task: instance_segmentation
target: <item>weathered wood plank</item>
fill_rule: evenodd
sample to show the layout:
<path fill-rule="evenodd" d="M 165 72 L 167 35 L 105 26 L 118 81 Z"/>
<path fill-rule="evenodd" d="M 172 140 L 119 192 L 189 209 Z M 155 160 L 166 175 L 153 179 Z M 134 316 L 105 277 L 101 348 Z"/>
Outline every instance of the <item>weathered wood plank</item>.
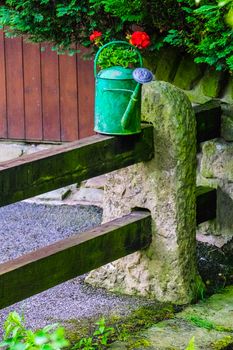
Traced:
<path fill-rule="evenodd" d="M 44 49 L 41 53 L 41 72 L 42 100 L 43 129 L 43 139 L 50 141 L 57 141 L 61 140 L 60 135 L 60 114 L 59 91 L 59 75 L 58 56 L 56 52 L 52 52 L 49 44 L 43 45 Z"/>
<path fill-rule="evenodd" d="M 7 111 L 6 104 L 7 106 L 6 93 L 6 73 L 5 69 L 6 65 L 5 58 L 5 40 L 3 31 L 1 29 L 0 34 L 0 138 L 7 138 Z"/>
<path fill-rule="evenodd" d="M 78 69 L 78 102 L 79 124 L 79 139 L 90 136 L 94 134 L 94 117 L 93 119 L 94 111 L 94 99 L 95 83 L 93 71 L 93 60 L 85 60 L 81 58 L 81 55 L 78 55 L 77 67 Z M 90 53 L 90 49 L 81 48 L 82 53 Z"/>
<path fill-rule="evenodd" d="M 77 55 L 72 56 L 64 55 L 59 55 L 59 73 L 60 95 L 60 109 L 61 131 L 61 140 L 67 141 L 71 141 L 78 140 L 78 121 L 79 117 L 78 112 L 78 101 L 77 70 Z"/>
<path fill-rule="evenodd" d="M 196 192 L 196 219 L 197 225 L 208 220 L 214 219 L 216 216 L 217 196 L 216 189 L 215 189 L 207 187 L 198 186 Z"/>
<path fill-rule="evenodd" d="M 105 264 L 144 248 L 150 244 L 151 240 L 151 217 L 149 212 L 143 211 L 136 211 L 119 219 L 114 220 L 89 231 L 75 235 L 67 239 L 63 240 L 41 249 L 0 265 L 0 308 L 2 308 L 59 284 L 98 267 Z"/>
<path fill-rule="evenodd" d="M 23 139 L 25 138 L 24 105 L 24 90 L 23 67 L 22 42 L 23 38 L 10 38 L 5 40 L 5 58 L 6 80 L 7 121 L 8 134 L 8 138 L 17 139 Z"/>
<path fill-rule="evenodd" d="M 40 48 L 40 44 L 33 44 L 23 41 L 23 60 L 24 82 L 24 89 L 25 111 L 25 136 L 26 140 L 41 140 L 43 135 L 42 110 L 41 82 L 41 71 Z"/>
<path fill-rule="evenodd" d="M 143 129 L 141 134 L 137 135 L 120 137 L 97 135 L 48 150 L 25 156 L 11 161 L 5 162 L 0 164 L 0 206 L 6 205 L 15 202 L 74 183 L 79 183 L 84 180 L 89 178 L 109 172 L 143 161 L 147 161 L 153 158 L 153 126 L 146 125 Z"/>

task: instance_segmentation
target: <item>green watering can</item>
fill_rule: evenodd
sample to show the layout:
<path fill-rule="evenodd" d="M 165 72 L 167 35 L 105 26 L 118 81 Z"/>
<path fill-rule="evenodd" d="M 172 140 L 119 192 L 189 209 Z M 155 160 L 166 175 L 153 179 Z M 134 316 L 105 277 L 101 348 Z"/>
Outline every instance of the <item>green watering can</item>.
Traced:
<path fill-rule="evenodd" d="M 94 75 L 96 80 L 95 101 L 95 114 L 94 131 L 105 134 L 116 135 L 128 135 L 140 133 L 141 129 L 141 84 L 152 80 L 153 76 L 150 71 L 142 67 L 142 58 L 140 52 L 132 45 L 124 41 L 113 41 L 101 47 L 95 56 L 94 65 Z M 127 45 L 132 48 L 138 53 L 140 68 L 133 69 L 116 66 L 101 70 L 97 74 L 97 67 L 99 55 L 107 46 L 116 44 Z"/>

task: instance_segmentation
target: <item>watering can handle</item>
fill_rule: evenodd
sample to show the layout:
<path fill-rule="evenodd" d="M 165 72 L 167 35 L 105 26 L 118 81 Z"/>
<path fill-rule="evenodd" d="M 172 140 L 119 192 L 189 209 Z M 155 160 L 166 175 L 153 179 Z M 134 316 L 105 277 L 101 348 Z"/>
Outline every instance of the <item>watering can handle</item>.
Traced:
<path fill-rule="evenodd" d="M 106 48 L 108 46 L 117 44 L 121 44 L 126 45 L 134 49 L 136 52 L 138 54 L 140 67 L 144 66 L 143 65 L 143 62 L 142 57 L 139 51 L 136 47 L 125 41 L 113 41 L 104 45 L 100 48 L 96 54 L 94 61 L 94 76 L 96 79 L 97 71 L 97 65 L 99 56 L 102 50 Z"/>

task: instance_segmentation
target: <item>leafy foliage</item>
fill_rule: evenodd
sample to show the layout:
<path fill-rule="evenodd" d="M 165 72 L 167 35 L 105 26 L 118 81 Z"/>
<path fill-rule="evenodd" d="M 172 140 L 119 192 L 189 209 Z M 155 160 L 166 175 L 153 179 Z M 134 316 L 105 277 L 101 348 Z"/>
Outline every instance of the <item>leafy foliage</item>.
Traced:
<path fill-rule="evenodd" d="M 93 8 L 97 11 L 103 6 L 105 12 L 110 14 L 121 19 L 122 22 L 134 22 L 138 23 L 142 21 L 143 19 L 144 13 L 143 2 L 140 0 L 133 0 L 129 1 L 123 0 L 91 0 L 89 1 L 93 4 Z"/>
<path fill-rule="evenodd" d="M 69 49 L 73 50 L 74 43 L 79 43 L 85 46 L 90 45 L 89 36 L 91 31 L 93 31 L 96 27 L 105 32 L 106 38 L 110 37 L 113 31 L 116 37 L 118 30 L 122 30 L 122 26 L 120 19 L 111 17 L 104 12 L 103 7 L 99 6 L 98 13 L 94 10 L 88 0 L 84 0 L 80 1 L 76 0 L 67 1 L 61 0 L 5 0 L 5 6 L 0 7 L 0 24 L 6 27 L 6 34 L 11 37 L 26 34 L 28 40 L 35 42 L 41 42 L 48 41 L 54 44 L 54 50 L 62 51 Z"/>
<path fill-rule="evenodd" d="M 231 327 L 227 327 L 219 325 L 216 324 L 206 319 L 204 319 L 200 317 L 197 315 L 190 315 L 187 317 L 187 321 L 188 320 L 196 326 L 202 328 L 204 328 L 210 330 L 214 329 L 215 330 L 220 331 L 231 332 L 232 330 L 232 328 Z"/>
<path fill-rule="evenodd" d="M 135 50 L 130 48 L 128 49 L 123 48 L 123 51 L 121 47 L 106 47 L 100 54 L 98 60 L 98 64 L 102 69 L 107 68 L 111 66 L 121 66 L 127 68 L 129 65 L 129 61 L 133 67 L 133 65 L 137 66 L 139 62 L 138 56 Z"/>
<path fill-rule="evenodd" d="M 57 326 L 57 324 L 47 326 L 42 329 L 35 332 L 31 330 L 27 330 L 24 325 L 24 321 L 22 317 L 16 312 L 11 312 L 8 316 L 4 324 L 4 332 L 5 330 L 4 338 L 2 342 L 0 342 L 0 348 L 3 348 L 7 350 L 59 350 L 64 348 L 68 346 L 69 342 L 65 339 L 64 334 L 64 329 Z"/>
<path fill-rule="evenodd" d="M 74 345 L 71 350 L 83 349 L 84 350 L 95 350 L 106 349 L 109 343 L 110 336 L 111 337 L 114 333 L 114 329 L 111 327 L 107 327 L 105 323 L 105 319 L 103 318 L 96 322 L 96 325 L 99 327 L 94 331 L 93 335 L 86 338 L 85 337 L 81 339 L 80 340 L 79 342 Z"/>
<path fill-rule="evenodd" d="M 54 49 L 62 53 L 69 48 L 71 54 L 75 52 L 77 43 L 87 47 L 91 45 L 89 38 L 91 32 L 97 30 L 103 33 L 103 44 L 111 40 L 123 39 L 135 29 L 135 25 L 144 30 L 153 38 L 149 50 L 156 50 L 163 45 L 177 46 L 193 55 L 196 63 L 205 63 L 217 70 L 233 70 L 233 19 L 233 0 L 166 0 L 162 1 L 156 0 L 72 0 L 68 1 L 62 0 L 5 0 L 0 8 L 0 25 L 4 26 L 8 36 L 12 36 L 26 34 L 27 39 L 36 42 L 51 41 L 54 45 Z"/>
<path fill-rule="evenodd" d="M 60 350 L 69 346 L 69 342 L 64 335 L 64 329 L 58 326 L 57 324 L 49 325 L 40 330 L 34 331 L 26 329 L 23 318 L 16 311 L 9 313 L 9 314 L 4 324 L 4 337 L 0 344 L 0 348 L 4 348 L 6 350 Z M 109 342 L 109 338 L 114 334 L 114 329 L 106 326 L 104 319 L 100 319 L 96 324 L 98 327 L 90 337 L 83 338 L 72 347 L 71 350 L 83 349 L 84 350 L 95 350 L 106 349 Z"/>
<path fill-rule="evenodd" d="M 168 34 L 164 40 L 165 42 L 175 46 L 183 47 L 195 57 L 195 63 L 205 63 L 216 68 L 216 70 L 233 70 L 233 33 L 232 28 L 230 28 L 224 20 L 227 10 L 225 7 L 219 7 L 217 1 L 205 1 L 202 6 L 197 8 L 194 1 L 188 0 L 181 0 L 182 7 L 180 8 L 184 11 L 185 17 L 185 23 L 182 29 L 176 29 L 170 30 Z"/>

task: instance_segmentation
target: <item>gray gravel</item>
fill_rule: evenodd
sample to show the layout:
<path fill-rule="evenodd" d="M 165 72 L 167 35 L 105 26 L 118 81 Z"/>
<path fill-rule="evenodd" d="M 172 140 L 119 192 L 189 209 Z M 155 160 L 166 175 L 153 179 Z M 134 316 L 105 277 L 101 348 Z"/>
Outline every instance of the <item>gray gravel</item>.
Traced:
<path fill-rule="evenodd" d="M 102 212 L 100 208 L 93 206 L 87 206 L 79 205 L 71 206 L 63 205 L 59 206 L 43 205 L 22 202 L 0 208 L 0 263 L 17 257 L 28 252 L 47 245 L 100 224 L 101 220 Z M 66 326 L 72 323 L 72 320 L 80 321 L 84 318 L 90 318 L 94 319 L 111 314 L 120 315 L 125 315 L 139 306 L 148 305 L 149 302 L 140 298 L 115 295 L 104 290 L 94 288 L 84 283 L 84 276 L 82 276 L 64 283 L 0 311 L 0 330 L 8 312 L 15 310 L 24 314 L 28 325 L 33 328 L 39 328 L 44 326 L 49 323 L 58 322 Z"/>

